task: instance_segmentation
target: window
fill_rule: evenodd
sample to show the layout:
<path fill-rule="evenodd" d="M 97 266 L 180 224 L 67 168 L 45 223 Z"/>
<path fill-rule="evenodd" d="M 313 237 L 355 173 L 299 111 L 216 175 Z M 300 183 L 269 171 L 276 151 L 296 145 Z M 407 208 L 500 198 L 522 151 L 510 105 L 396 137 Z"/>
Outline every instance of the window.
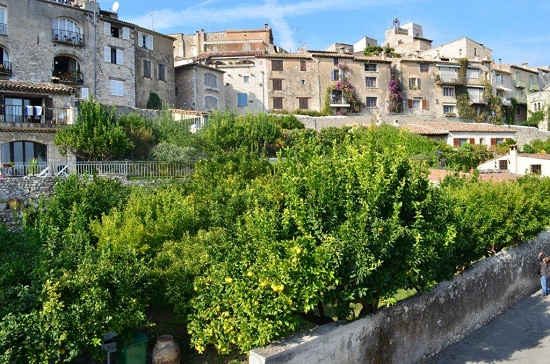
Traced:
<path fill-rule="evenodd" d="M 535 165 L 531 165 L 530 167 L 530 171 L 532 174 L 536 174 L 540 175 L 541 173 L 541 165 L 539 164 Z"/>
<path fill-rule="evenodd" d="M 337 58 L 333 58 L 333 62 L 334 66 L 338 66 L 339 63 L 339 59 Z"/>
<path fill-rule="evenodd" d="M 421 109 L 421 105 L 422 99 L 416 98 L 414 99 L 409 99 L 408 102 L 408 108 L 410 109 L 419 110 Z"/>
<path fill-rule="evenodd" d="M 243 77 L 243 81 L 244 83 L 248 83 L 249 81 L 250 76 L 246 75 L 244 76 Z"/>
<path fill-rule="evenodd" d="M 309 108 L 309 98 L 305 97 L 299 97 L 298 99 L 299 109 L 302 110 L 308 110 Z"/>
<path fill-rule="evenodd" d="M 7 8 L 2 6 L 0 6 L 0 34 L 5 35 L 7 34 Z"/>
<path fill-rule="evenodd" d="M 300 71 L 306 71 L 306 61 L 300 61 Z"/>
<path fill-rule="evenodd" d="M 377 108 L 377 97 L 366 97 L 366 107 L 369 108 Z"/>
<path fill-rule="evenodd" d="M 343 81 L 344 79 L 344 75 L 342 70 L 331 70 L 331 80 L 334 81 Z"/>
<path fill-rule="evenodd" d="M 205 73 L 204 76 L 204 85 L 206 86 L 213 87 L 217 87 L 217 77 L 215 74 L 211 73 Z"/>
<path fill-rule="evenodd" d="M 208 110 L 216 109 L 217 107 L 217 100 L 215 97 L 211 96 L 206 96 L 205 99 L 205 108 Z"/>
<path fill-rule="evenodd" d="M 496 83 L 501 84 L 505 83 L 503 81 L 503 75 L 501 74 L 497 74 L 495 75 Z"/>
<path fill-rule="evenodd" d="M 446 115 L 454 115 L 455 113 L 455 105 L 443 105 L 443 113 Z"/>
<path fill-rule="evenodd" d="M 474 48 L 474 56 L 475 56 L 479 55 L 477 53 L 477 48 Z"/>
<path fill-rule="evenodd" d="M 474 69 L 468 68 L 467 71 L 467 75 L 466 73 L 467 79 L 479 79 L 480 75 L 480 70 L 478 69 Z"/>
<path fill-rule="evenodd" d="M 144 60 L 143 63 L 143 77 L 146 78 L 152 78 L 151 72 L 152 70 L 151 61 L 147 60 Z"/>
<path fill-rule="evenodd" d="M 281 97 L 273 97 L 273 109 L 283 109 L 283 98 Z"/>
<path fill-rule="evenodd" d="M 166 81 L 166 68 L 164 64 L 158 64 L 158 79 L 161 81 Z"/>
<path fill-rule="evenodd" d="M 53 40 L 58 41 L 65 42 L 82 45 L 83 43 L 83 37 L 82 33 L 81 28 L 78 24 L 73 21 L 69 19 L 62 18 L 58 18 L 53 20 L 52 26 L 53 36 Z"/>
<path fill-rule="evenodd" d="M 107 22 L 105 22 L 104 25 L 104 34 L 108 36 L 111 36 L 117 38 L 122 38 L 128 40 L 129 40 L 130 36 L 129 32 L 129 28 L 124 27 L 120 27 Z"/>
<path fill-rule="evenodd" d="M 247 94 L 245 93 L 238 93 L 237 96 L 238 100 L 237 101 L 238 107 L 246 107 L 248 104 L 247 98 Z"/>
<path fill-rule="evenodd" d="M 39 162 L 47 162 L 47 146 L 44 144 L 28 141 L 16 141 L 8 143 L 2 144 L 2 163 L 6 164 L 11 162 L 16 163 L 29 163 L 32 159 L 36 159 Z"/>
<path fill-rule="evenodd" d="M 469 143 L 469 139 L 467 138 L 454 138 L 453 141 L 453 147 L 456 148 L 457 148 L 464 144 L 468 144 Z"/>
<path fill-rule="evenodd" d="M 491 145 L 497 145 L 502 143 L 506 140 L 503 138 L 491 138 Z"/>
<path fill-rule="evenodd" d="M 272 71 L 283 71 L 283 60 L 272 60 Z"/>
<path fill-rule="evenodd" d="M 455 88 L 453 87 L 443 87 L 443 96 L 455 97 Z"/>
<path fill-rule="evenodd" d="M 138 47 L 139 47 L 152 50 L 153 48 L 153 36 L 151 35 L 140 32 L 138 32 Z"/>
<path fill-rule="evenodd" d="M 123 64 L 123 50 L 114 48 L 105 45 L 104 50 L 104 58 L 105 62 L 116 64 Z"/>
<path fill-rule="evenodd" d="M 505 158 L 504 160 L 499 160 L 498 163 L 498 168 L 501 170 L 507 171 L 508 169 L 508 162 Z"/>
<path fill-rule="evenodd" d="M 425 63 L 421 63 L 420 65 L 419 63 L 420 72 L 428 72 L 429 70 L 429 64 Z"/>
<path fill-rule="evenodd" d="M 112 80 L 110 81 L 111 91 L 111 95 L 116 96 L 123 96 L 123 81 L 116 80 Z"/>
<path fill-rule="evenodd" d="M 409 89 L 414 90 L 419 90 L 420 88 L 420 79 L 418 78 L 409 78 Z"/>
<path fill-rule="evenodd" d="M 365 63 L 364 68 L 365 66 L 365 71 L 372 72 L 376 72 L 377 70 L 377 64 L 373 63 Z"/>
<path fill-rule="evenodd" d="M 80 98 L 83 99 L 88 99 L 89 97 L 89 89 L 90 88 L 84 87 L 80 89 Z"/>
<path fill-rule="evenodd" d="M 282 84 L 283 84 L 283 80 L 281 79 L 272 79 L 273 90 L 281 90 L 283 89 Z"/>
<path fill-rule="evenodd" d="M 376 88 L 377 86 L 377 78 L 375 77 L 366 77 L 366 88 Z"/>

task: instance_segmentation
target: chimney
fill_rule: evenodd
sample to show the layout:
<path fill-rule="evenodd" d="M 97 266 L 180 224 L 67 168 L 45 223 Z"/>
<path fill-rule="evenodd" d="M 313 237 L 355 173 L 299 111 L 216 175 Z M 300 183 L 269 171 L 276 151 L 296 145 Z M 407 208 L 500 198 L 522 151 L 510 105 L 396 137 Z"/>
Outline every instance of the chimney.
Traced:
<path fill-rule="evenodd" d="M 267 29 L 269 28 L 268 23 L 264 23 L 264 28 Z"/>
<path fill-rule="evenodd" d="M 509 172 L 517 174 L 518 165 L 517 160 L 518 153 L 517 149 L 517 145 L 510 145 L 509 158 L 508 162 L 509 166 Z"/>

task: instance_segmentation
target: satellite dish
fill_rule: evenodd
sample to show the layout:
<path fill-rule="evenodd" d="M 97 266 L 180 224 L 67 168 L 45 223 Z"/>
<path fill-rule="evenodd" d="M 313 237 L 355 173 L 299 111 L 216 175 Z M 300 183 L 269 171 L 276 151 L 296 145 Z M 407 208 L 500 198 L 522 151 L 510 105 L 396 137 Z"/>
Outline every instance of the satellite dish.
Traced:
<path fill-rule="evenodd" d="M 119 7 L 119 2 L 117 1 L 115 1 L 112 7 L 112 11 L 116 13 L 118 11 Z"/>

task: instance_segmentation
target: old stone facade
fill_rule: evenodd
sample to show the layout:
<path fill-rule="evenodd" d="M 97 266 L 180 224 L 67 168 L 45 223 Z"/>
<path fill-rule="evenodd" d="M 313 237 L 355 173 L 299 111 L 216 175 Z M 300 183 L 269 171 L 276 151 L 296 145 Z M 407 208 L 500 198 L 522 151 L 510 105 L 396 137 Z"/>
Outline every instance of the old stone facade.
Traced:
<path fill-rule="evenodd" d="M 175 84 L 177 89 L 176 104 L 177 107 L 185 110 L 206 111 L 221 109 L 226 109 L 225 98 L 224 72 L 216 68 L 200 64 L 194 62 L 176 67 L 176 79 Z"/>

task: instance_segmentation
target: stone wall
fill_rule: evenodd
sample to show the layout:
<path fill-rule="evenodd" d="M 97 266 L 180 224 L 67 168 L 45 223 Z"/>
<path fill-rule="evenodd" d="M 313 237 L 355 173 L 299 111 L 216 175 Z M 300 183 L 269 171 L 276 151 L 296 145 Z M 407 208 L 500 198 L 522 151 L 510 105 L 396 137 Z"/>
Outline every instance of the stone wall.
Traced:
<path fill-rule="evenodd" d="M 8 201 L 12 199 L 17 199 L 25 206 L 27 206 L 38 201 L 41 196 L 48 196 L 52 194 L 55 183 L 55 177 L 21 177 L 19 178 L 0 178 L 0 221 L 6 224 L 10 227 L 14 227 L 18 214 L 8 206 Z"/>
<path fill-rule="evenodd" d="M 249 360 L 250 364 L 339 363 L 394 363 L 405 364 L 422 362 L 451 344 L 460 340 L 501 313 L 507 308 L 523 298 L 536 292 L 540 287 L 540 280 L 536 272 L 537 268 L 536 256 L 539 251 L 550 251 L 550 232 L 545 231 L 535 240 L 501 252 L 493 257 L 481 261 L 460 274 L 450 281 L 442 282 L 429 293 L 421 294 L 400 302 L 397 305 L 382 309 L 371 316 L 349 323 L 337 322 L 262 348 L 251 350 Z"/>

